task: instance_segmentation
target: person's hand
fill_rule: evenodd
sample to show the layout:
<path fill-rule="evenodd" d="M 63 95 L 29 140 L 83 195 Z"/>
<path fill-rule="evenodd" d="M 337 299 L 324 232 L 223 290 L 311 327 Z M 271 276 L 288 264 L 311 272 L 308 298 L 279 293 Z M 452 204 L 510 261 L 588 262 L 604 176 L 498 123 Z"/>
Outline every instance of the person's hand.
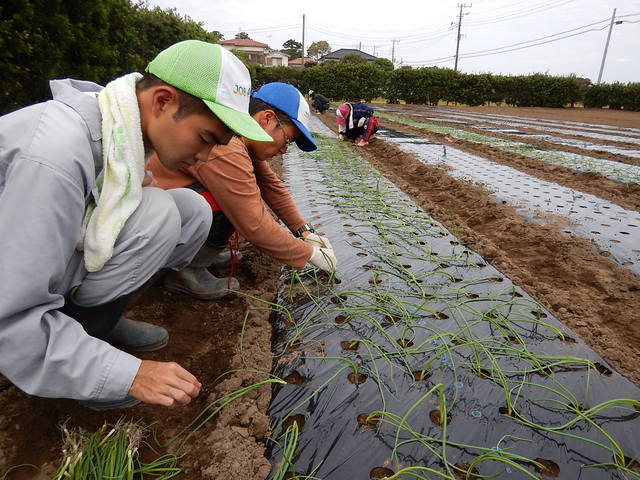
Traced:
<path fill-rule="evenodd" d="M 337 260 L 332 245 L 326 237 L 312 233 L 303 238 L 303 241 L 313 246 L 313 252 L 309 260 L 309 263 L 331 274 L 335 269 L 337 265 Z"/>
<path fill-rule="evenodd" d="M 143 359 L 128 394 L 146 403 L 168 406 L 172 406 L 176 404 L 187 404 L 200 393 L 201 383 L 190 373 L 175 362 L 160 362 Z"/>
<path fill-rule="evenodd" d="M 361 147 L 368 145 L 368 142 L 366 141 L 362 138 L 361 138 L 356 141 L 355 145 Z"/>
<path fill-rule="evenodd" d="M 341 133 L 338 134 L 338 138 L 340 141 L 344 141 L 345 139 L 345 135 Z"/>
<path fill-rule="evenodd" d="M 361 117 L 358 122 L 357 125 L 359 127 L 363 127 L 366 121 L 366 119 L 365 117 Z"/>

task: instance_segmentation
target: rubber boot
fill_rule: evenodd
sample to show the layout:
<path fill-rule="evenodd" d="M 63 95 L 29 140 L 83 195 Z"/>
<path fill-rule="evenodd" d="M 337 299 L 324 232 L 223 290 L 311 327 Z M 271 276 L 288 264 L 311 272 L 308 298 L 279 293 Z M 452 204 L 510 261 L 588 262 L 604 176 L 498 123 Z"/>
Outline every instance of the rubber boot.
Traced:
<path fill-rule="evenodd" d="M 232 277 L 218 278 L 210 273 L 206 268 L 213 262 L 219 251 L 203 245 L 189 265 L 181 271 L 171 272 L 166 276 L 164 284 L 167 290 L 184 293 L 200 300 L 217 300 L 239 289 L 239 284 L 236 278 Z"/>
<path fill-rule="evenodd" d="M 208 266 L 214 268 L 220 269 L 225 268 L 230 268 L 232 261 L 231 250 L 226 250 L 216 254 L 213 258 L 211 262 Z M 235 259 L 238 263 L 242 258 L 241 252 L 237 251 L 235 253 Z"/>
<path fill-rule="evenodd" d="M 169 333 L 163 328 L 146 322 L 131 320 L 122 315 L 134 292 L 120 297 L 107 303 L 95 306 L 83 306 L 76 303 L 71 293 L 65 297 L 65 304 L 60 310 L 80 323 L 89 335 L 102 339 L 116 346 L 137 351 L 154 351 L 163 347 L 168 343 Z"/>

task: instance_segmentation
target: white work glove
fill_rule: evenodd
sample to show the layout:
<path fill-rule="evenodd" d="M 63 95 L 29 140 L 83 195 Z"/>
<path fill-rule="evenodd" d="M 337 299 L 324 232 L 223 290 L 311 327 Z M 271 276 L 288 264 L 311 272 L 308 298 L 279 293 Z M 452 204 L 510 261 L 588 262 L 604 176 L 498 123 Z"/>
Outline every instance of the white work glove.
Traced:
<path fill-rule="evenodd" d="M 363 127 L 366 121 L 366 119 L 367 118 L 363 117 L 359 119 L 357 126 L 359 127 Z"/>
<path fill-rule="evenodd" d="M 313 252 L 309 260 L 309 263 L 331 274 L 335 269 L 337 265 L 337 260 L 334 253 L 333 248 L 329 241 L 326 237 L 312 233 L 303 238 L 303 241 L 309 244 L 313 247 Z"/>
<path fill-rule="evenodd" d="M 345 140 L 345 136 L 341 133 L 338 134 L 338 138 L 340 141 L 344 141 Z"/>

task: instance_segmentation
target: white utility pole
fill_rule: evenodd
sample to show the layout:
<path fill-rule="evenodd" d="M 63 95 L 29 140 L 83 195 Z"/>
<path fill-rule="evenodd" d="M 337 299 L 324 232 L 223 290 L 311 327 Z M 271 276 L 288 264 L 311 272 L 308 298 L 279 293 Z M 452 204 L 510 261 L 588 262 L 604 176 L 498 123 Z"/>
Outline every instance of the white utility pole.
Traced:
<path fill-rule="evenodd" d="M 400 41 L 401 40 L 393 39 L 392 40 L 392 63 L 396 64 L 395 63 L 395 43 Z"/>
<path fill-rule="evenodd" d="M 615 17 L 617 8 L 614 8 L 609 29 L 607 38 L 603 55 L 599 73 L 598 77 L 597 84 L 600 84 L 602 76 L 606 58 L 613 25 L 614 25 Z"/>
<path fill-rule="evenodd" d="M 303 14 L 302 19 L 303 17 L 302 30 L 302 65 L 304 68 L 305 58 L 305 14 Z"/>
<path fill-rule="evenodd" d="M 458 22 L 457 40 L 456 47 L 456 49 L 454 71 L 457 71 L 458 64 L 459 48 L 460 41 L 461 37 L 461 26 L 463 15 L 463 8 L 467 8 L 471 7 L 471 5 L 459 4 L 460 10 Z"/>

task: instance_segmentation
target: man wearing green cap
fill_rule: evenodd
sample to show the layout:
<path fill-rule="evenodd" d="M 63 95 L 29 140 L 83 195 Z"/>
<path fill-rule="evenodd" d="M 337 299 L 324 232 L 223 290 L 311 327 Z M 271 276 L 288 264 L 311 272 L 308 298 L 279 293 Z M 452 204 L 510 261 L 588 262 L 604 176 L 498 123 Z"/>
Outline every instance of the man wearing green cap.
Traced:
<path fill-rule="evenodd" d="M 135 72 L 114 80 L 104 88 L 90 82 L 67 79 L 50 81 L 53 100 L 18 110 L 0 118 L 0 285 L 0 372 L 23 391 L 37 396 L 71 398 L 95 409 L 127 407 L 140 401 L 162 405 L 185 404 L 198 394 L 201 385 L 193 375 L 176 363 L 141 360 L 119 349 L 148 352 L 165 346 L 169 338 L 165 329 L 122 316 L 130 296 L 161 268 L 179 270 L 188 265 L 206 238 L 211 222 L 211 210 L 198 194 L 184 188 L 168 191 L 142 186 L 146 159 L 155 152 L 165 168 L 176 170 L 206 158 L 214 145 L 227 144 L 234 132 L 259 142 L 272 140 L 248 114 L 250 79 L 247 69 L 234 55 L 217 45 L 191 40 L 175 44 L 160 53 L 148 66 L 145 76 Z"/>

